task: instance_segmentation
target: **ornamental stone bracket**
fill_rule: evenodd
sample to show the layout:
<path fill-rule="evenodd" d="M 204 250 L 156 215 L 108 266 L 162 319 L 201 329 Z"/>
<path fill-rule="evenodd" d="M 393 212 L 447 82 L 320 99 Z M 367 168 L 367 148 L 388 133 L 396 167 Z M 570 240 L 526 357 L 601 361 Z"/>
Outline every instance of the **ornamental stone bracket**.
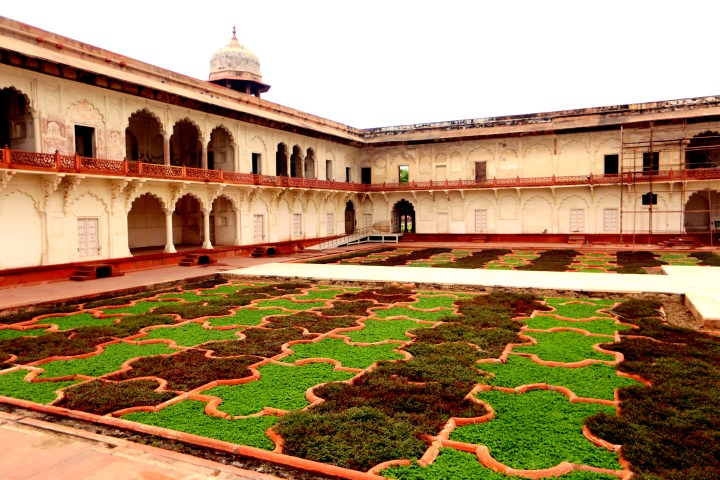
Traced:
<path fill-rule="evenodd" d="M 49 206 L 50 197 L 57 189 L 63 179 L 65 175 L 63 174 L 57 174 L 55 175 L 51 175 L 43 180 L 43 193 L 44 197 L 42 205 L 43 205 L 43 212 L 46 212 Z"/>
<path fill-rule="evenodd" d="M 63 182 L 63 207 L 65 215 L 69 214 L 70 200 L 73 192 L 75 192 L 82 181 L 85 177 L 82 175 L 74 175 L 65 178 Z"/>
<path fill-rule="evenodd" d="M 130 211 L 132 203 L 137 197 L 145 182 L 145 179 L 133 179 L 125 185 L 124 189 L 126 204 L 126 212 Z"/>
<path fill-rule="evenodd" d="M 6 188 L 12 178 L 12 176 L 16 173 L 15 171 L 5 170 L 1 170 L 0 173 L 0 190 L 2 190 Z"/>
<path fill-rule="evenodd" d="M 189 186 L 189 182 L 183 182 L 181 183 L 177 183 L 170 186 L 171 200 L 171 204 L 170 204 L 173 209 L 178 200 L 182 197 L 183 193 Z"/>
<path fill-rule="evenodd" d="M 220 195 L 227 185 L 225 184 L 218 184 L 216 185 L 212 185 L 207 187 L 208 197 L 208 201 L 211 210 L 214 202 Z"/>

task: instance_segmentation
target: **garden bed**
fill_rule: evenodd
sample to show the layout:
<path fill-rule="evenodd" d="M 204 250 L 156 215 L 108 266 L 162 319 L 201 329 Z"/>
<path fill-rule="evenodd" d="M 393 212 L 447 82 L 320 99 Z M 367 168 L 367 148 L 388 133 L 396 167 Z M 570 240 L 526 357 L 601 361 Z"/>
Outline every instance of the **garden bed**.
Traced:
<path fill-rule="evenodd" d="M 720 255 L 710 252 L 662 252 L 640 251 L 598 252 L 580 252 L 576 250 L 566 249 L 547 250 L 469 249 L 434 248 L 416 249 L 405 247 L 383 247 L 339 255 L 335 255 L 309 261 L 309 263 L 394 266 L 475 269 L 553 271 L 595 273 L 628 273 L 643 274 L 652 273 L 661 274 L 659 267 L 663 265 L 686 266 L 720 266 Z"/>
<path fill-rule="evenodd" d="M 682 478 L 685 471 L 697 478 L 718 478 L 716 439 L 720 428 L 713 419 L 718 407 L 720 342 L 715 338 L 662 323 L 658 303 L 633 300 L 547 296 L 508 292 L 487 293 L 419 290 L 412 286 L 317 285 L 305 283 L 245 283 L 221 280 L 177 289 L 71 305 L 64 312 L 5 315 L 0 331 L 0 348 L 4 370 L 0 370 L 0 393 L 7 404 L 94 421 L 111 429 L 136 430 L 339 477 L 358 478 L 358 472 L 400 479 L 485 478 L 553 474 L 568 479 L 624 478 L 632 471 L 648 478 Z M 686 432 L 692 440 L 689 446 L 670 442 L 669 427 Z M 459 257 L 484 264 L 498 260 L 501 252 L 478 256 L 465 252 Z M 448 262 L 448 252 L 433 252 L 426 260 Z M 516 256 L 527 266 L 542 257 L 527 254 Z M 652 420 L 661 411 L 669 428 Z M 671 451 L 672 458 L 652 460 Z"/>

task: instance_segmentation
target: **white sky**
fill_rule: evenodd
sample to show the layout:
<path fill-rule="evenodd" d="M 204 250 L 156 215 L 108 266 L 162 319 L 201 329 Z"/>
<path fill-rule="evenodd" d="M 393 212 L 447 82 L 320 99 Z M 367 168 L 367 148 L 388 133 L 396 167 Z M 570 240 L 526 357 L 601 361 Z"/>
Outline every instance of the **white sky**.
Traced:
<path fill-rule="evenodd" d="M 264 81 L 273 87 L 262 98 L 355 127 L 375 127 L 529 113 L 720 94 L 718 59 L 720 2 L 711 0 L 562 0 L 238 0 L 170 1 L 26 0 L 3 3 L 0 15 L 180 73 L 207 80 L 211 53 L 230 42 L 232 26 L 237 24 L 239 42 L 259 56 Z"/>

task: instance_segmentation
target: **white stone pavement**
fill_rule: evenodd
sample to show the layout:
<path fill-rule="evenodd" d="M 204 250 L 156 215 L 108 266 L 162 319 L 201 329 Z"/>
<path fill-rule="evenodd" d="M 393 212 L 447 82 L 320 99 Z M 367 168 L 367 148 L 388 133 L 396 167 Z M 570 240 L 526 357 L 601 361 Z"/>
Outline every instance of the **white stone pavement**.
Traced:
<path fill-rule="evenodd" d="M 567 272 L 554 272 L 501 270 L 425 268 L 341 265 L 333 264 L 269 263 L 225 272 L 235 276 L 297 278 L 313 280 L 374 281 L 385 281 L 445 284 L 463 286 L 507 287 L 618 293 L 668 293 L 685 295 L 685 304 L 704 324 L 706 328 L 720 329 L 720 267 L 701 267 L 663 266 L 666 275 L 614 274 Z"/>

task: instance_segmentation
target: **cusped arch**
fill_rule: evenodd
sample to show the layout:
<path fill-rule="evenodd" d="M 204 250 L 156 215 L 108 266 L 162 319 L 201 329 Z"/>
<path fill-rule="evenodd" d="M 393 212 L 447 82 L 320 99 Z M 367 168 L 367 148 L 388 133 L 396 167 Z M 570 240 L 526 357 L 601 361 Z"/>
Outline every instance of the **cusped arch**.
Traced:
<path fill-rule="evenodd" d="M 586 199 L 576 194 L 572 194 L 563 199 L 559 204 L 559 208 L 563 208 L 567 205 L 571 204 L 572 202 L 577 201 L 582 204 L 584 208 L 589 208 L 590 206 Z"/>
<path fill-rule="evenodd" d="M 95 193 L 88 190 L 76 196 L 69 202 L 69 206 L 73 206 L 80 200 L 86 197 L 91 197 L 97 200 L 102 205 L 104 210 L 106 214 L 110 214 L 110 209 L 108 204 L 105 199 L 104 199 Z"/>
<path fill-rule="evenodd" d="M 31 97 L 23 91 L 12 84 L 8 83 L 7 85 L 0 84 L 0 92 L 7 90 L 10 93 L 14 93 L 20 96 L 24 99 L 26 108 L 31 112 L 35 110 L 33 109 Z"/>
<path fill-rule="evenodd" d="M 212 202 L 213 206 L 215 202 L 216 201 L 221 198 L 223 198 L 230 203 L 234 211 L 238 211 L 240 208 L 239 203 L 237 200 L 226 194 L 221 194 L 213 199 L 212 198 Z"/>
<path fill-rule="evenodd" d="M 78 121 L 94 125 L 103 124 L 105 123 L 104 116 L 100 110 L 91 102 L 84 98 L 70 104 L 66 109 L 66 117 L 74 121 Z"/>
<path fill-rule="evenodd" d="M 28 197 L 32 202 L 35 209 L 38 213 L 42 213 L 43 209 L 43 203 L 40 199 L 35 197 L 29 193 L 25 191 L 21 190 L 14 190 L 4 195 L 0 198 L 7 198 L 12 195 L 16 194 Z M 4 201 L 4 205 L 7 205 L 9 202 Z"/>
<path fill-rule="evenodd" d="M 153 111 L 147 108 L 142 108 L 134 111 L 127 117 L 128 121 L 126 127 L 129 128 L 130 124 L 130 120 L 133 116 L 140 115 L 146 115 L 155 120 L 158 124 L 162 133 L 164 130 L 164 126 L 162 121 L 159 115 Z"/>
<path fill-rule="evenodd" d="M 194 198 L 198 203 L 200 207 L 201 210 L 207 210 L 207 206 L 205 201 L 197 194 L 193 192 L 187 192 L 182 195 L 176 199 L 173 205 L 174 209 L 177 204 L 177 203 L 181 201 L 183 198 L 188 197 Z"/>
<path fill-rule="evenodd" d="M 233 135 L 229 127 L 228 127 L 224 124 L 220 123 L 215 126 L 215 127 L 211 129 L 210 133 L 210 137 L 212 138 L 212 134 L 216 131 L 218 130 L 223 131 L 227 134 L 231 143 L 231 144 L 235 144 L 234 136 Z"/>
<path fill-rule="evenodd" d="M 132 210 L 133 204 L 139 199 L 144 196 L 154 197 L 160 204 L 162 211 L 168 211 L 167 205 L 165 201 L 162 197 L 157 194 L 153 192 L 142 192 L 144 193 L 139 193 L 134 196 L 134 198 L 128 199 L 129 207 L 128 211 Z"/>
<path fill-rule="evenodd" d="M 199 140 L 205 139 L 204 130 L 197 121 L 188 116 L 184 116 L 186 117 L 176 119 L 172 124 L 173 126 L 173 133 L 177 125 L 181 123 L 186 122 L 195 127 L 198 133 Z"/>

